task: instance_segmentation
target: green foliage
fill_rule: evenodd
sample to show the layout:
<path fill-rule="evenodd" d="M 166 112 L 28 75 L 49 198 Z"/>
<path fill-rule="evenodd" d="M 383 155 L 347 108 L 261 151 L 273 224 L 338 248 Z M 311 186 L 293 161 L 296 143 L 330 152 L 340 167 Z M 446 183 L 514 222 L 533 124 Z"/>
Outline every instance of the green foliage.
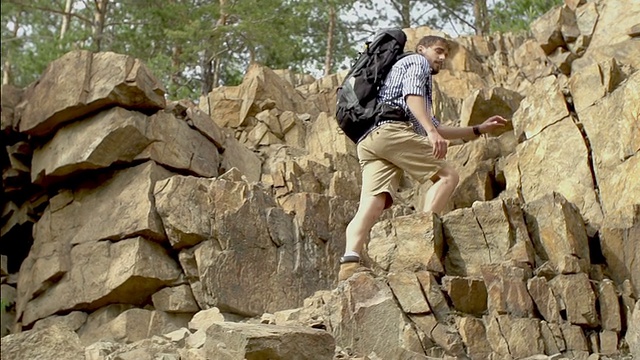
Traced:
<path fill-rule="evenodd" d="M 532 22 L 539 17 L 554 7 L 562 4 L 563 0 L 503 0 L 496 3 L 491 12 L 491 30 L 495 32 L 511 32 L 528 31 Z"/>
<path fill-rule="evenodd" d="M 36 80 L 50 62 L 71 50 L 110 51 L 131 55 L 144 61 L 165 86 L 171 99 L 190 98 L 194 100 L 218 86 L 239 84 L 250 62 L 258 62 L 275 69 L 285 68 L 298 72 L 314 71 L 315 76 L 323 72 L 327 54 L 331 60 L 329 72 L 344 69 L 355 56 L 364 41 L 382 26 L 396 25 L 401 26 L 408 21 L 411 26 L 429 25 L 438 28 L 459 24 L 470 32 L 474 23 L 473 7 L 479 0 L 179 0 L 2 0 L 2 70 L 7 82 L 24 87 Z M 530 21 L 563 0 L 498 0 L 492 10 L 492 31 L 511 31 L 527 28 Z M 336 14 L 333 36 L 329 36 L 332 12 Z M 69 19 L 69 25 L 62 37 L 64 18 Z M 73 5 L 69 14 L 64 11 L 68 1 Z"/>

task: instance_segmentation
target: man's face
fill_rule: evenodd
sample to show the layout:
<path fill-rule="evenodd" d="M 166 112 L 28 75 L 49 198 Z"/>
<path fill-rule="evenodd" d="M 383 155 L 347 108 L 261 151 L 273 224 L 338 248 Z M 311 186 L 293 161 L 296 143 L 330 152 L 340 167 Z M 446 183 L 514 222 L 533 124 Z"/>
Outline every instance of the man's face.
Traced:
<path fill-rule="evenodd" d="M 436 74 L 443 68 L 445 60 L 448 54 L 448 49 L 447 45 L 440 42 L 435 43 L 429 46 L 430 47 L 419 46 L 418 50 L 428 61 L 430 65 L 432 70 L 432 74 Z"/>

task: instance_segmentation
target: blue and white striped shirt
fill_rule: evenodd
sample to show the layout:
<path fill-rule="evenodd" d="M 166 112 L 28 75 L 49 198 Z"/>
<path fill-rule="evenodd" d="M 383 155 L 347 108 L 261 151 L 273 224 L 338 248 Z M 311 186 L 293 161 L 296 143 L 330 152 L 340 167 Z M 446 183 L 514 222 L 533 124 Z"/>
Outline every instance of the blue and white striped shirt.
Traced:
<path fill-rule="evenodd" d="M 402 108 L 408 116 L 416 133 L 421 135 L 426 136 L 426 131 L 409 109 L 405 99 L 409 95 L 418 95 L 425 98 L 429 109 L 431 110 L 433 124 L 437 127 L 440 123 L 438 119 L 433 115 L 432 100 L 432 80 L 431 69 L 428 61 L 424 56 L 417 54 L 412 54 L 401 59 L 393 66 L 378 94 L 378 102 L 385 102 L 391 105 Z"/>

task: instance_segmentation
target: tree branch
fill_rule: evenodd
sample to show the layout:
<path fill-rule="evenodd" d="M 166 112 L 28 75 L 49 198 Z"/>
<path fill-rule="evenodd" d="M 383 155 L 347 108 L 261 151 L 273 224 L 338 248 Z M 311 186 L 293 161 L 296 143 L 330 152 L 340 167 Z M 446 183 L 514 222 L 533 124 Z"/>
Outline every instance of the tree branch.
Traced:
<path fill-rule="evenodd" d="M 456 14 L 456 12 L 452 9 L 448 7 L 438 0 L 433 0 L 433 1 L 436 5 L 438 7 L 445 10 L 448 13 L 463 23 L 469 26 L 475 31 L 476 27 L 472 24 L 467 21 L 463 18 Z"/>
<path fill-rule="evenodd" d="M 67 13 L 61 10 L 46 7 L 42 7 L 24 3 L 20 1 L 16 0 L 4 0 L 15 5 L 30 9 L 43 11 L 57 14 L 65 16 L 71 16 L 83 21 L 91 26 L 93 23 L 92 21 L 86 18 L 75 13 Z"/>

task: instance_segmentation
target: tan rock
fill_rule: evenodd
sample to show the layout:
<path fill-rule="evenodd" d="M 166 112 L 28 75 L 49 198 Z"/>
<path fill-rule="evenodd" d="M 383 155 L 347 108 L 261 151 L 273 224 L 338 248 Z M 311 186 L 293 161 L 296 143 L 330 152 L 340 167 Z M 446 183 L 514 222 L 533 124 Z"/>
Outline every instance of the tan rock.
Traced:
<path fill-rule="evenodd" d="M 640 252 L 640 244 L 636 241 L 628 241 L 628 239 L 635 239 L 640 238 L 640 206 L 627 207 L 606 217 L 605 225 L 601 231 L 600 240 L 600 245 L 603 254 L 607 262 L 610 276 L 617 284 L 621 284 L 629 280 L 634 294 L 640 294 L 640 265 L 638 262 L 638 255 Z"/>
<path fill-rule="evenodd" d="M 267 125 L 263 123 L 259 123 L 248 133 L 247 137 L 248 143 L 253 147 L 258 147 L 258 145 L 267 145 L 263 142 L 268 142 L 269 137 L 274 134 L 270 133 Z"/>
<path fill-rule="evenodd" d="M 334 117 L 326 113 L 321 113 L 311 125 L 307 132 L 306 147 L 310 155 L 316 158 L 323 159 L 325 153 L 334 154 L 338 153 L 355 154 L 355 144 L 341 132 Z"/>
<path fill-rule="evenodd" d="M 464 343 L 468 354 L 472 360 L 480 360 L 489 358 L 492 350 L 487 339 L 486 330 L 482 320 L 472 317 L 461 317 L 457 319 L 457 327 Z"/>
<path fill-rule="evenodd" d="M 579 27 L 577 23 L 577 17 L 575 11 L 577 6 L 571 6 L 567 4 L 561 8 L 562 9 L 560 29 L 565 45 L 574 42 L 581 35 Z"/>
<path fill-rule="evenodd" d="M 579 7 L 585 4 L 586 2 L 586 0 L 564 0 L 564 3 L 567 7 L 573 11 L 574 11 Z"/>
<path fill-rule="evenodd" d="M 542 337 L 544 342 L 545 354 L 557 354 L 566 350 L 566 346 L 564 338 L 562 332 L 560 323 L 549 323 L 545 321 L 541 321 L 540 325 Z"/>
<path fill-rule="evenodd" d="M 194 331 L 205 330 L 210 326 L 215 323 L 220 322 L 224 322 L 224 316 L 220 312 L 218 308 L 213 307 L 213 308 L 202 310 L 196 313 L 191 320 L 188 325 L 189 329 Z"/>
<path fill-rule="evenodd" d="M 512 266 L 497 264 L 491 264 L 482 266 L 482 274 L 487 290 L 487 304 L 489 313 L 502 314 L 508 314 L 517 317 L 534 317 L 534 308 L 533 301 L 527 290 L 526 282 L 531 276 L 531 272 L 521 268 Z"/>
<path fill-rule="evenodd" d="M 24 90 L 10 84 L 3 84 L 0 93 L 0 103 L 2 111 L 0 113 L 0 128 L 3 132 L 8 133 L 12 131 L 18 132 L 18 116 L 16 116 L 16 109 L 20 103 L 24 94 Z"/>
<path fill-rule="evenodd" d="M 570 75 L 572 70 L 571 66 L 574 60 L 579 57 L 572 52 L 568 51 L 561 47 L 560 47 L 553 51 L 548 57 L 554 65 L 556 69 L 560 71 L 563 75 Z"/>
<path fill-rule="evenodd" d="M 447 274 L 461 276 L 482 276 L 481 269 L 482 265 L 499 261 L 506 260 L 508 255 L 513 255 L 512 246 L 521 242 L 528 242 L 526 233 L 522 231 L 523 219 L 521 213 L 515 209 L 507 210 L 514 205 L 506 206 L 502 199 L 497 199 L 489 201 L 474 203 L 471 209 L 458 209 L 443 216 L 444 237 L 447 244 L 447 251 L 444 264 Z M 518 255 L 521 259 L 523 255 Z"/>
<path fill-rule="evenodd" d="M 202 134 L 190 128 L 186 122 L 177 119 L 172 115 L 165 112 L 159 112 L 149 118 L 150 125 L 148 130 L 153 143 L 135 158 L 139 160 L 153 160 L 170 168 L 182 169 L 197 176 L 208 177 L 218 176 L 219 157 L 217 147 Z"/>
<path fill-rule="evenodd" d="M 640 148 L 640 125 L 637 120 L 640 109 L 640 74 L 636 73 L 622 83 L 610 94 L 594 105 L 578 112 L 579 117 L 582 122 L 593 153 L 595 171 L 601 193 L 604 213 L 612 212 L 623 207 L 640 203 L 640 187 L 634 182 L 630 181 L 630 177 L 639 176 L 638 159 L 636 154 Z M 603 87 L 610 91 L 610 87 L 617 83 L 615 70 L 603 71 Z M 599 120 L 605 115 L 619 119 L 607 127 Z M 605 141 L 604 137 L 612 133 L 616 134 L 616 141 Z M 618 196 L 622 191 L 628 196 Z M 609 68 L 613 67 L 612 62 L 608 62 Z M 596 86 L 593 91 L 600 92 Z"/>
<path fill-rule="evenodd" d="M 18 313 L 22 313 L 24 305 L 32 298 L 33 294 L 42 292 L 55 283 L 71 268 L 70 259 L 72 244 L 94 242 L 100 240 L 110 240 L 115 241 L 140 234 L 161 242 L 165 237 L 161 222 L 150 199 L 151 191 L 155 182 L 171 173 L 152 163 L 147 163 L 117 172 L 97 187 L 91 183 L 74 192 L 65 191 L 54 197 L 33 230 L 34 244 L 29 256 L 22 263 L 23 268 L 18 277 L 19 290 Z M 97 214 L 98 209 L 108 209 Z M 129 215 L 125 217 L 120 215 L 125 212 Z"/>
<path fill-rule="evenodd" d="M 40 320 L 35 323 L 32 330 L 39 330 L 50 327 L 54 326 L 65 327 L 73 331 L 76 331 L 82 327 L 85 323 L 88 317 L 87 313 L 79 311 L 74 311 L 66 315 L 54 315 Z"/>
<path fill-rule="evenodd" d="M 399 307 L 384 279 L 376 278 L 366 273 L 358 273 L 332 291 L 319 291 L 312 297 L 305 300 L 303 308 L 287 315 L 291 318 L 297 318 L 296 323 L 319 328 L 323 327 L 335 337 L 337 347 L 352 349 L 353 353 L 360 354 L 369 354 L 374 352 L 383 359 L 413 355 L 423 351 L 415 331 L 410 327 L 406 316 Z M 380 338 L 380 333 L 389 334 Z"/>
<path fill-rule="evenodd" d="M 127 343 L 131 343 L 149 338 L 155 335 L 161 335 L 186 327 L 191 315 L 189 314 L 172 314 L 159 311 L 153 311 L 142 309 L 130 309 L 121 314 L 113 320 L 102 327 L 102 333 L 101 340 L 108 340 Z"/>
<path fill-rule="evenodd" d="M 561 326 L 561 330 L 565 341 L 567 350 L 582 351 L 588 351 L 589 347 L 587 339 L 581 327 L 567 323 L 563 323 Z"/>
<path fill-rule="evenodd" d="M 177 346 L 170 341 L 162 337 L 154 336 L 153 338 L 140 340 L 132 343 L 120 346 L 111 353 L 109 354 L 109 358 L 124 360 L 136 360 L 152 358 L 160 360 L 181 360 Z"/>
<path fill-rule="evenodd" d="M 194 294 L 201 308 L 216 306 L 223 311 L 246 315 L 254 315 L 299 306 L 304 298 L 321 289 L 331 287 L 335 279 L 337 257 L 327 257 L 325 253 L 338 253 L 339 241 L 334 241 L 333 231 L 343 232 L 346 224 L 338 226 L 338 219 L 332 222 L 334 226 L 328 227 L 335 205 L 331 205 L 328 197 L 317 194 L 297 193 L 284 209 L 295 211 L 295 217 L 276 206 L 274 199 L 260 187 L 243 181 L 235 181 L 177 176 L 172 178 L 156 192 L 160 214 L 173 244 L 202 244 L 193 252 L 198 276 L 193 275 L 193 269 L 189 270 L 189 277 Z M 279 290 L 278 283 L 286 283 L 297 290 L 284 293 Z M 194 211 L 207 217 L 192 217 Z M 304 253 L 298 250 L 297 246 L 306 246 Z M 189 196 L 175 196 L 188 191 Z M 247 288 L 255 289 L 249 294 L 245 293 Z M 191 257 L 185 254 L 183 261 Z"/>
<path fill-rule="evenodd" d="M 625 338 L 626 341 L 629 346 L 630 353 L 636 357 L 640 356 L 640 301 L 637 301 L 633 310 L 630 318 L 629 325 Z"/>
<path fill-rule="evenodd" d="M 495 198 L 494 187 L 496 187 L 495 170 L 495 159 L 502 155 L 515 150 L 515 140 L 512 147 L 506 144 L 506 136 L 499 138 L 487 137 L 480 138 L 474 141 L 468 142 L 462 145 L 450 146 L 448 152 L 447 159 L 456 165 L 459 175 L 459 183 L 450 199 L 447 211 L 457 208 L 471 207 L 475 201 L 487 201 Z M 416 207 L 417 208 L 424 208 L 424 196 L 421 196 Z"/>
<path fill-rule="evenodd" d="M 152 299 L 154 307 L 157 310 L 172 313 L 195 313 L 200 310 L 193 296 L 192 290 L 189 285 L 184 284 L 175 287 L 165 288 L 152 295 Z"/>
<path fill-rule="evenodd" d="M 301 120 L 297 120 L 295 124 L 288 130 L 284 136 L 284 143 L 290 146 L 300 148 L 306 148 L 306 141 L 307 135 L 306 126 Z"/>
<path fill-rule="evenodd" d="M 148 119 L 144 114 L 119 107 L 115 107 L 85 119 L 66 126 L 56 132 L 55 136 L 42 147 L 35 150 L 32 165 L 32 181 L 36 183 L 42 183 L 48 178 L 64 177 L 81 171 L 108 167 L 115 162 L 130 162 L 148 146 L 154 141 L 146 133 Z"/>
<path fill-rule="evenodd" d="M 549 54 L 559 47 L 565 44 L 564 40 L 562 36 L 561 27 L 563 16 L 562 7 L 557 6 L 534 21 L 531 25 L 532 32 L 535 38 L 547 55 Z"/>
<path fill-rule="evenodd" d="M 238 98 L 242 99 L 242 104 L 239 113 L 239 122 L 241 123 L 249 116 L 254 116 L 258 111 L 253 105 L 269 99 L 274 102 L 275 107 L 283 111 L 289 110 L 300 113 L 305 112 L 304 105 L 304 99 L 294 88 L 290 83 L 282 79 L 270 69 L 254 63 L 247 71 L 239 90 Z"/>
<path fill-rule="evenodd" d="M 99 341 L 92 344 L 86 347 L 84 352 L 85 356 L 85 360 L 106 360 L 107 356 L 111 354 L 118 349 L 120 345 L 112 342 L 103 342 Z"/>
<path fill-rule="evenodd" d="M 624 42 L 628 40 L 627 30 L 632 26 L 637 24 L 637 19 L 640 14 L 640 9 L 636 6 L 623 6 L 626 5 L 631 5 L 622 0 L 616 0 L 603 3 L 598 7 L 598 20 L 595 26 L 592 40 L 590 46 L 596 48 L 602 46 L 609 46 L 620 42 Z"/>
<path fill-rule="evenodd" d="M 243 118 L 241 123 L 239 114 L 243 103 L 240 93 L 240 86 L 224 86 L 213 89 L 207 96 L 200 97 L 199 108 L 211 117 L 214 123 L 220 127 L 228 127 L 235 128 L 242 125 L 246 118 Z"/>
<path fill-rule="evenodd" d="M 40 330 L 32 330 L 6 336 L 1 338 L 2 355 L 2 359 L 49 359 L 72 360 L 82 359 L 84 355 L 84 351 L 77 334 L 71 330 L 64 327 L 53 326 Z"/>
<path fill-rule="evenodd" d="M 417 277 L 413 272 L 403 271 L 405 272 L 389 273 L 387 277 L 391 289 L 394 295 L 398 300 L 403 311 L 409 314 L 426 314 L 431 313 L 431 310 L 424 295 Z"/>
<path fill-rule="evenodd" d="M 549 283 L 556 297 L 560 298 L 564 305 L 567 315 L 567 319 L 571 324 L 582 325 L 589 327 L 596 327 L 599 323 L 598 316 L 595 305 L 596 297 L 586 274 L 585 273 L 570 275 L 559 275 L 552 279 Z"/>
<path fill-rule="evenodd" d="M 336 245 L 329 242 L 332 238 L 331 220 L 330 219 L 332 211 L 329 197 L 323 195 L 305 192 L 289 195 L 282 203 L 282 208 L 285 212 L 294 216 L 294 221 L 302 233 L 304 237 L 316 243 L 326 243 L 331 246 Z M 293 229 L 290 230 L 293 237 Z M 316 260 L 323 261 L 321 258 Z"/>
<path fill-rule="evenodd" d="M 444 290 L 450 299 L 455 310 L 469 314 L 480 315 L 484 313 L 487 309 L 487 290 L 485 284 L 481 279 L 446 276 L 442 278 L 442 285 Z"/>
<path fill-rule="evenodd" d="M 598 291 L 598 299 L 600 315 L 601 326 L 603 330 L 607 330 L 619 333 L 622 329 L 620 302 L 616 290 L 614 283 L 610 280 L 604 280 L 599 284 Z M 616 342 L 617 344 L 617 337 Z"/>
<path fill-rule="evenodd" d="M 556 76 L 547 76 L 534 82 L 533 86 L 530 87 L 526 97 L 522 100 L 518 109 L 513 115 L 513 125 L 516 136 L 522 141 L 524 139 L 530 139 L 537 135 L 546 128 L 567 118 L 569 114 L 560 82 Z"/>
<path fill-rule="evenodd" d="M 490 345 L 494 352 L 503 357 L 522 358 L 544 353 L 544 341 L 540 329 L 540 322 L 538 319 L 526 318 L 513 318 L 507 315 L 500 315 L 493 317 L 485 318 L 487 338 Z"/>
<path fill-rule="evenodd" d="M 599 333 L 600 353 L 604 355 L 613 355 L 618 353 L 618 333 L 614 331 L 604 330 Z"/>
<path fill-rule="evenodd" d="M 588 154 L 584 144 L 584 140 L 577 127 L 568 118 L 558 123 L 550 126 L 539 135 L 519 145 L 517 152 L 517 167 L 515 172 L 504 172 L 507 179 L 507 189 L 520 189 L 524 202 L 529 203 L 555 191 L 561 194 L 570 202 L 576 205 L 587 225 L 588 234 L 594 234 L 602 220 L 602 212 L 596 198 L 593 181 L 588 159 Z M 569 168 L 574 169 L 571 175 L 565 171 Z"/>
<path fill-rule="evenodd" d="M 106 168 L 116 163 L 129 162 L 136 160 L 153 160 L 157 163 L 166 165 L 171 168 L 180 169 L 205 177 L 218 176 L 219 157 L 216 146 L 202 135 L 188 126 L 184 121 L 176 119 L 173 115 L 164 112 L 160 112 L 148 118 L 141 113 L 129 111 L 122 108 L 112 108 L 90 118 L 65 126 L 56 132 L 55 136 L 42 147 L 35 150 L 32 166 L 32 182 L 37 183 L 46 183 L 52 180 L 68 177 L 86 170 Z"/>
<path fill-rule="evenodd" d="M 88 315 L 85 324 L 77 331 L 83 345 L 87 345 L 92 344 L 98 341 L 102 335 L 102 327 L 117 317 L 125 311 L 133 308 L 133 305 L 123 304 L 112 304 L 101 308 Z"/>
<path fill-rule="evenodd" d="M 550 323 L 559 323 L 561 319 L 560 314 L 560 308 L 558 302 L 545 278 L 536 276 L 528 280 L 527 285 L 528 291 L 535 303 L 537 309 L 545 320 Z"/>
<path fill-rule="evenodd" d="M 138 237 L 113 243 L 106 241 L 80 244 L 72 248 L 69 257 L 70 270 L 62 278 L 35 299 L 24 298 L 22 322 L 27 325 L 56 312 L 73 309 L 81 309 L 92 310 L 108 304 L 117 302 L 135 304 L 140 304 L 161 287 L 177 279 L 180 273 L 176 264 L 161 246 L 156 243 Z"/>
<path fill-rule="evenodd" d="M 207 330 L 208 340 L 204 348 L 208 358 L 227 358 L 231 359 L 250 358 L 265 356 L 275 359 L 297 359 L 312 358 L 320 360 L 325 359 L 329 360 L 333 359 L 335 347 L 335 341 L 331 335 L 325 331 L 300 327 L 287 327 L 261 324 L 257 325 L 238 323 L 217 323 L 210 326 Z"/>
<path fill-rule="evenodd" d="M 262 161 L 255 153 L 235 139 L 231 133 L 225 132 L 224 142 L 223 146 L 225 150 L 220 165 L 220 173 L 224 173 L 231 169 L 236 168 L 246 177 L 248 181 L 255 182 L 260 180 Z"/>
<path fill-rule="evenodd" d="M 537 41 L 533 39 L 529 39 L 515 49 L 513 55 L 515 64 L 529 81 L 533 83 L 538 79 L 546 77 L 552 73 L 552 69 L 548 66 L 549 64 L 545 51 L 542 49 Z"/>
<path fill-rule="evenodd" d="M 225 137 L 223 131 L 213 120 L 207 113 L 195 107 L 191 106 L 185 110 L 186 115 L 185 120 L 189 126 L 198 131 L 214 144 L 215 144 L 218 149 L 224 149 L 224 139 Z"/>
<path fill-rule="evenodd" d="M 72 193 L 61 193 L 58 200 L 52 201 L 49 209 L 36 225 L 34 231 L 34 240 L 46 238 L 48 242 L 68 239 L 69 231 L 74 235 L 70 239 L 70 244 L 76 244 L 106 239 L 117 240 L 129 237 L 135 234 L 142 234 L 156 240 L 161 241 L 165 238 L 161 222 L 149 197 L 152 193 L 155 182 L 170 176 L 170 172 L 152 162 L 148 162 L 137 166 L 116 172 L 96 187 L 94 183 L 92 187 L 81 187 Z M 96 214 L 97 209 L 110 209 Z M 120 215 L 125 212 L 129 215 L 125 217 Z"/>
<path fill-rule="evenodd" d="M 444 238 L 448 248 L 445 257 L 444 265 L 447 274 L 460 276 L 473 275 L 481 275 L 480 268 L 481 264 L 491 263 L 491 254 L 481 228 L 476 219 L 473 209 L 466 208 L 455 210 L 445 215 L 442 220 L 444 232 Z"/>
<path fill-rule="evenodd" d="M 337 171 L 333 173 L 327 195 L 344 198 L 355 201 L 359 200 L 361 184 L 361 177 L 354 174 L 341 171 Z"/>
<path fill-rule="evenodd" d="M 93 54 L 88 51 L 81 50 L 71 52 L 50 64 L 40 78 L 37 84 L 25 94 L 26 105 L 20 121 L 20 131 L 39 136 L 50 134 L 62 124 L 79 118 L 107 107 L 117 106 L 144 111 L 152 112 L 165 106 L 164 91 L 159 83 L 140 60 L 124 55 L 107 52 Z"/>
<path fill-rule="evenodd" d="M 477 125 L 483 122 L 492 115 L 500 115 L 507 119 L 511 119 L 512 115 L 518 108 L 523 96 L 516 92 L 500 87 L 492 87 L 488 89 L 479 89 L 475 91 L 463 101 L 460 116 L 460 126 L 468 126 Z M 505 131 L 509 130 L 508 126 Z"/>
<path fill-rule="evenodd" d="M 443 272 L 441 261 L 443 250 L 443 245 L 441 223 L 436 215 L 429 213 L 418 213 L 382 221 L 375 225 L 371 233 L 371 239 L 368 246 L 368 255 L 383 269 L 394 272 L 425 270 L 436 272 Z"/>
<path fill-rule="evenodd" d="M 580 214 L 574 205 L 569 203 L 561 194 L 553 193 L 526 204 L 525 209 L 532 238 L 538 254 L 541 258 L 550 262 L 552 267 L 560 270 L 561 264 L 566 263 L 565 257 L 576 257 L 588 264 L 590 260 L 588 238 Z"/>
<path fill-rule="evenodd" d="M 419 331 L 426 335 L 428 340 L 442 349 L 449 356 L 464 356 L 464 344 L 462 338 L 455 327 L 439 323 L 433 315 L 409 315 L 410 319 L 414 322 Z"/>
<path fill-rule="evenodd" d="M 451 311 L 447 301 L 441 289 L 440 284 L 438 284 L 434 275 L 427 271 L 417 271 L 415 274 L 419 281 L 426 298 L 429 306 L 438 321 L 444 323 L 448 321 Z"/>
<path fill-rule="evenodd" d="M 588 118 L 582 119 L 583 110 L 585 110 L 614 90 L 617 85 L 621 82 L 622 78 L 621 71 L 616 60 L 612 58 L 605 62 L 601 63 L 594 63 L 581 69 L 580 71 L 572 76 L 569 81 L 569 85 L 575 108 L 581 120 L 591 120 Z M 589 125 L 597 126 L 599 124 L 593 123 Z M 585 116 L 589 116 L 589 111 L 587 111 Z"/>

